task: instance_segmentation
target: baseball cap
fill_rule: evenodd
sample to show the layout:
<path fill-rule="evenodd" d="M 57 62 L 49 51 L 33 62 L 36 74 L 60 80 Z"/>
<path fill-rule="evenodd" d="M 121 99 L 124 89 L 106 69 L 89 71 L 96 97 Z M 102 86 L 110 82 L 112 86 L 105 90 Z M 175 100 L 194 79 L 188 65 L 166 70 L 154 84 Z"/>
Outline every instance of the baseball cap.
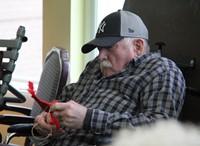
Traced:
<path fill-rule="evenodd" d="M 83 53 L 87 53 L 93 50 L 94 48 L 99 47 L 110 47 L 112 46 L 119 41 L 126 37 L 131 37 L 135 38 L 135 37 L 139 38 L 143 38 L 148 40 L 148 31 L 145 25 L 139 16 L 131 12 L 123 10 L 119 10 L 116 12 L 114 12 L 105 17 L 101 22 L 97 30 L 95 39 L 94 39 L 87 43 L 82 46 L 82 51 Z"/>

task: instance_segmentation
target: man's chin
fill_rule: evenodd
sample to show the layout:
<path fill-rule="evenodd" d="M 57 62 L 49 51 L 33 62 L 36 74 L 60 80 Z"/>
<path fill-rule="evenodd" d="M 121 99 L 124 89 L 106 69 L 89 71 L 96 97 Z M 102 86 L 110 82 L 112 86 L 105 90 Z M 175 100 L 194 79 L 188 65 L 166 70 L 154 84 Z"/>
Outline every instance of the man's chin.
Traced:
<path fill-rule="evenodd" d="M 113 74 L 113 70 L 112 72 L 111 69 L 106 68 L 101 70 L 104 77 L 105 77 L 109 76 Z"/>

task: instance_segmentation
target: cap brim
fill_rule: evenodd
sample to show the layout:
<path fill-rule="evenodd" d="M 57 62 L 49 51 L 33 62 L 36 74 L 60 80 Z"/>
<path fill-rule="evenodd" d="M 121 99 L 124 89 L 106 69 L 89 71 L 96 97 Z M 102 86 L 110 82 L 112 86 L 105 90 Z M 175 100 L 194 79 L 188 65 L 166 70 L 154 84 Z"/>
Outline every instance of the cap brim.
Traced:
<path fill-rule="evenodd" d="M 82 46 L 82 51 L 83 53 L 87 53 L 91 51 L 97 47 L 110 47 L 112 46 L 119 41 L 123 39 L 123 37 L 98 37 L 100 38 L 95 38 L 95 39 L 89 42 Z"/>

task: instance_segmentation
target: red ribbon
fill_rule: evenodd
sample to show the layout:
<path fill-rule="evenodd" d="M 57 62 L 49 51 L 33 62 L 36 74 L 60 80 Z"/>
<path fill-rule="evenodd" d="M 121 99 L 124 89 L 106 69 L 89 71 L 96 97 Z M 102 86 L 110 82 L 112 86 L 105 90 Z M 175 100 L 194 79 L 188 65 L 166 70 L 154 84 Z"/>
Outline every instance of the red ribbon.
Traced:
<path fill-rule="evenodd" d="M 42 100 L 36 96 L 33 83 L 29 81 L 28 84 L 28 88 L 29 86 L 28 92 L 32 95 L 32 99 L 33 97 L 34 99 L 40 106 L 44 111 L 49 112 L 50 107 L 57 102 L 55 101 L 54 101 L 51 103 L 45 102 L 47 101 Z M 58 119 L 54 117 L 53 118 L 53 114 L 54 113 L 50 112 L 51 122 L 55 125 L 57 129 L 60 129 L 60 123 Z"/>

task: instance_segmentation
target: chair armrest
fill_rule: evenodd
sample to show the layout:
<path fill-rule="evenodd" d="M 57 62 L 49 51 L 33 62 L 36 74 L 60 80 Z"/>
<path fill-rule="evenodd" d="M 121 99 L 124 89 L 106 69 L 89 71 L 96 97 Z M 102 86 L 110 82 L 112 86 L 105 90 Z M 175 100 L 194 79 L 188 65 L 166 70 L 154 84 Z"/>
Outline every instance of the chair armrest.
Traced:
<path fill-rule="evenodd" d="M 6 104 L 4 108 L 4 110 L 7 110 L 16 112 L 21 113 L 25 115 L 29 116 L 31 111 L 31 108 L 27 107 L 14 105 L 10 104 Z"/>
<path fill-rule="evenodd" d="M 0 115 L 0 124 L 11 125 L 21 123 L 32 123 L 34 122 L 34 118 L 30 116 L 23 116 L 17 115 L 7 114 L 4 114 Z"/>
<path fill-rule="evenodd" d="M 32 132 L 30 131 L 32 131 L 33 123 L 28 124 L 26 123 L 22 123 L 20 124 L 15 124 L 9 127 L 8 126 L 7 132 L 10 133 L 15 133 L 15 136 L 32 136 Z M 40 134 L 35 130 L 33 130 L 35 136 L 40 136 Z"/>

